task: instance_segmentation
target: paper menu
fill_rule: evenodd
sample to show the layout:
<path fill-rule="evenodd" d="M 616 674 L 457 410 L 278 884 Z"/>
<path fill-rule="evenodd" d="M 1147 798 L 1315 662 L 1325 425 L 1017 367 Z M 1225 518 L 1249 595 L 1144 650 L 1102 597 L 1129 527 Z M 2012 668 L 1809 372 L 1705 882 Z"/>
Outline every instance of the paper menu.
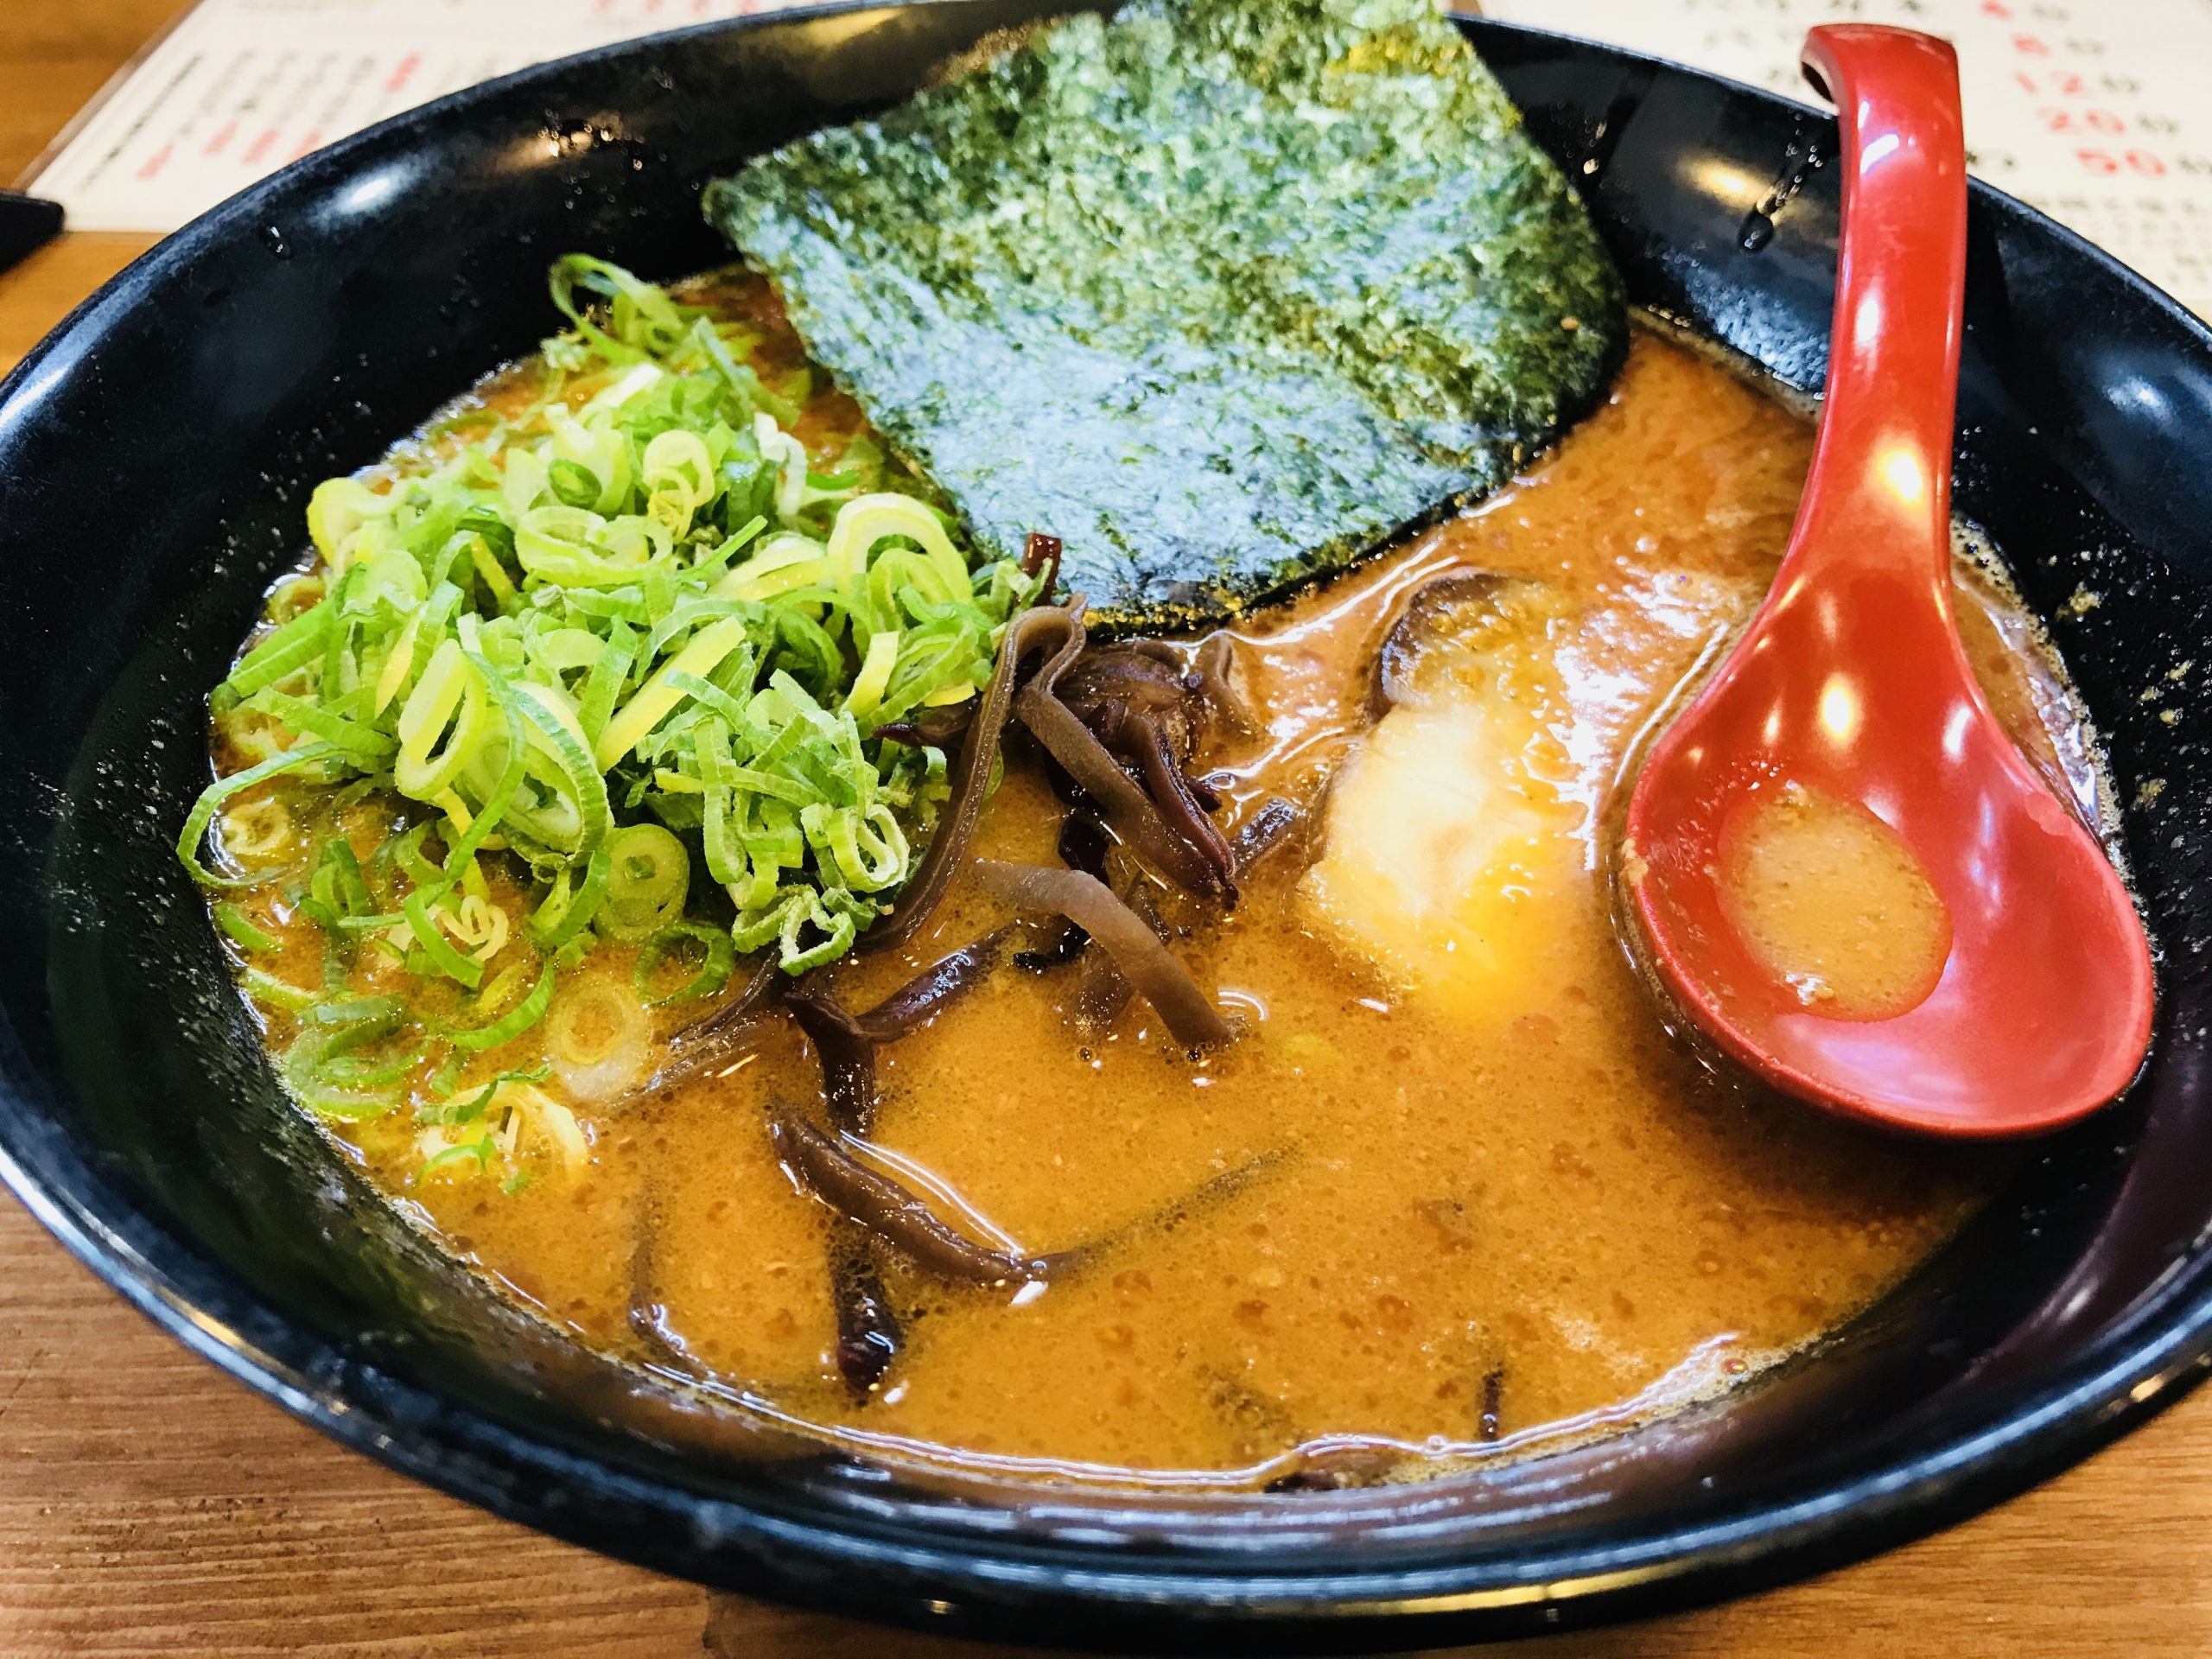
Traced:
<path fill-rule="evenodd" d="M 1895 23 L 1948 37 L 1958 49 L 1971 170 L 2097 242 L 2202 315 L 2212 317 L 2212 115 L 2202 86 L 2212 63 L 2212 0 L 1484 0 L 1484 15 L 1578 35 L 1695 66 L 1808 102 L 1817 102 L 1797 67 L 1805 29 L 1821 22 Z"/>
<path fill-rule="evenodd" d="M 1811 101 L 1796 64 L 1804 29 L 1821 22 L 1895 22 L 1943 34 L 1959 46 L 1973 168 L 2097 241 L 2203 315 L 2212 317 L 2212 116 L 2196 86 L 2212 60 L 2212 0 L 1483 0 L 1486 15 L 1571 32 L 1695 65 Z M 171 230 L 288 161 L 404 108 L 495 74 L 644 32 L 778 9 L 785 0 L 202 0 L 105 95 L 36 175 L 32 188 L 66 204 L 74 229 Z"/>
<path fill-rule="evenodd" d="M 394 113 L 488 78 L 639 34 L 777 9 L 785 0 L 202 0 L 108 90 L 27 185 L 66 206 L 70 229 L 162 232 L 174 229 L 289 162 Z"/>

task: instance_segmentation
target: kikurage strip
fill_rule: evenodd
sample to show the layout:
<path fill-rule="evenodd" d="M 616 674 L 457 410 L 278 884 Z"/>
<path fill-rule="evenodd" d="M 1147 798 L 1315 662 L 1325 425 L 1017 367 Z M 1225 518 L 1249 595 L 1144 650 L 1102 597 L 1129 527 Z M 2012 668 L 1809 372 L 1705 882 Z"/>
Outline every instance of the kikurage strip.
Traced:
<path fill-rule="evenodd" d="M 836 1304 L 837 1328 L 835 1355 L 840 1375 L 856 1396 L 865 1398 L 875 1390 L 903 1346 L 904 1328 L 884 1287 L 873 1244 L 866 1232 L 853 1222 L 838 1223 L 831 1242 L 830 1277 Z"/>
<path fill-rule="evenodd" d="M 996 965 L 1010 931 L 1001 927 L 937 960 L 871 1009 L 850 1015 L 854 1029 L 873 1044 L 887 1044 L 907 1035 L 984 981 Z"/>
<path fill-rule="evenodd" d="M 1065 545 L 1059 537 L 1039 532 L 1031 532 L 1027 537 L 1020 563 L 1023 575 L 1043 577 L 1039 591 L 1039 599 L 1048 602 L 1057 586 Z"/>
<path fill-rule="evenodd" d="M 974 864 L 979 885 L 994 896 L 1019 908 L 1058 912 L 1083 926 L 1159 1012 L 1177 1041 L 1193 1046 L 1210 1046 L 1228 1042 L 1235 1033 L 1224 1017 L 1142 919 L 1099 880 L 1081 872 L 979 860 Z"/>
<path fill-rule="evenodd" d="M 988 1287 L 1051 1280 L 1089 1267 L 1102 1256 L 1136 1237 L 1169 1231 L 1242 1192 L 1288 1157 L 1287 1148 L 1268 1153 L 1220 1173 L 1159 1211 L 1100 1239 L 1057 1253 L 1027 1258 L 982 1246 L 950 1226 L 906 1186 L 861 1163 L 842 1144 L 785 1106 L 772 1109 L 768 1126 L 772 1146 L 793 1178 L 845 1220 L 857 1224 L 904 1254 L 923 1269 L 948 1278 Z"/>
<path fill-rule="evenodd" d="M 1217 715 L 1236 737 L 1249 739 L 1257 736 L 1262 729 L 1260 721 L 1243 696 L 1236 690 L 1230 677 L 1235 654 L 1232 638 L 1227 632 L 1217 632 L 1202 641 L 1192 658 L 1192 670 L 1198 677 L 1201 691 Z"/>
<path fill-rule="evenodd" d="M 1485 1443 L 1495 1442 L 1500 1438 L 1502 1427 L 1501 1414 L 1503 1369 L 1501 1365 L 1486 1372 L 1483 1382 L 1478 1423 L 1478 1438 Z"/>
<path fill-rule="evenodd" d="M 1043 1260 L 1024 1260 L 982 1246 L 950 1227 L 906 1188 L 860 1163 L 836 1141 L 787 1109 L 771 1118 L 768 1130 L 779 1156 L 802 1184 L 839 1213 L 860 1224 L 928 1270 L 950 1278 L 988 1286 L 1046 1278 L 1048 1266 Z"/>
<path fill-rule="evenodd" d="M 1015 714 L 1052 757 L 1096 802 L 1101 815 L 1142 861 L 1194 894 L 1223 892 L 1217 871 L 1196 846 L 1179 835 L 1151 797 L 1129 775 L 1094 733 L 1057 695 L 1060 677 L 1076 663 L 1084 645 L 1080 598 L 1071 605 L 1075 631 L 1020 691 L 1013 702 Z"/>
<path fill-rule="evenodd" d="M 765 956 L 742 990 L 709 1014 L 675 1033 L 668 1041 L 664 1060 L 646 1081 L 623 1096 L 617 1108 L 673 1088 L 732 1062 L 752 1051 L 758 1038 L 756 1026 L 777 989 L 789 982 L 772 954 Z"/>
<path fill-rule="evenodd" d="M 1101 948 L 1086 948 L 1083 953 L 1075 1001 L 1078 1025 L 1093 1031 L 1102 1031 L 1117 1019 L 1135 993 L 1135 988 L 1111 954 Z M 1118 897 L 1165 946 L 1172 934 L 1147 893 L 1142 875 L 1138 875 L 1126 883 Z"/>
<path fill-rule="evenodd" d="M 1186 777 L 1181 768 L 1191 760 L 1214 709 L 1205 693 L 1205 677 L 1165 642 L 1139 639 L 1089 647 L 1064 674 L 1049 666 L 1038 678 L 1086 728 L 1115 761 L 1135 769 L 1167 834 L 1182 843 L 1204 866 L 1204 888 L 1235 903 L 1234 867 L 1228 843 L 1207 815 L 1221 803 L 1211 786 Z"/>
<path fill-rule="evenodd" d="M 890 911 L 858 937 L 855 950 L 865 954 L 898 947 L 919 931 L 943 897 L 968 849 L 984 804 L 1016 678 L 1023 658 L 1033 650 L 1065 650 L 1071 638 L 1080 644 L 1080 602 L 1069 607 L 1036 607 L 1018 614 L 1006 625 L 995 670 L 963 741 L 950 798 L 932 833 L 927 850 Z"/>
<path fill-rule="evenodd" d="M 1295 1147 L 1281 1145 L 1217 1173 L 1158 1210 L 1092 1241 L 1045 1257 L 1053 1275 L 1090 1267 L 1102 1257 L 1141 1237 L 1168 1234 L 1203 1215 L 1226 1205 L 1284 1166 L 1294 1156 Z"/>
<path fill-rule="evenodd" d="M 851 1014 L 829 996 L 796 991 L 785 996 L 785 1004 L 816 1048 L 823 1078 L 824 1092 L 832 1122 L 843 1132 L 864 1135 L 873 1130 L 877 1094 L 874 1042 L 861 1032 Z"/>
<path fill-rule="evenodd" d="M 1102 824 L 1085 810 L 1071 810 L 1063 821 L 1055 848 L 1065 865 L 1104 880 L 1106 873 L 1105 862 L 1111 843 Z M 1026 971 L 1041 974 L 1083 957 L 1090 937 L 1079 925 L 1067 922 L 1052 943 L 1043 948 L 1017 953 L 1014 961 Z"/>
<path fill-rule="evenodd" d="M 1240 876 L 1282 844 L 1300 824 L 1301 810 L 1294 803 L 1279 796 L 1268 796 L 1240 828 L 1231 843 L 1236 866 Z"/>

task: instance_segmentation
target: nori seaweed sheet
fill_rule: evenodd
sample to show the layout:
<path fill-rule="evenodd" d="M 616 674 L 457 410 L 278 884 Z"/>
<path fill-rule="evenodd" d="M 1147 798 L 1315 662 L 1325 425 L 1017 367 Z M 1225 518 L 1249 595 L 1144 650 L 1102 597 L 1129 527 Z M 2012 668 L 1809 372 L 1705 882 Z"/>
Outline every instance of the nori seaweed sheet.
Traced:
<path fill-rule="evenodd" d="M 1012 556 L 1032 530 L 1063 538 L 1066 581 L 1109 626 L 1176 627 L 1219 620 L 1357 559 L 1407 525 L 1488 493 L 1596 401 L 1626 347 L 1622 286 L 1578 198 L 1522 130 L 1518 111 L 1456 30 L 1423 0 L 1139 0 L 1109 22 L 1085 15 L 1052 26 L 994 64 L 922 93 L 879 120 L 817 132 L 708 186 L 706 215 L 779 288 L 804 339 L 896 447 L 947 493 L 983 546 Z"/>

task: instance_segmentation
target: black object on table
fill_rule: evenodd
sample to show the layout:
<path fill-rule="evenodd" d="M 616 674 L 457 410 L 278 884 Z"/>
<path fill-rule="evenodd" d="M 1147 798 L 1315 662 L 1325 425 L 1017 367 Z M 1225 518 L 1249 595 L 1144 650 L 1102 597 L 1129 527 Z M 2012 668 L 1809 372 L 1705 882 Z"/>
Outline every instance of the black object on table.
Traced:
<path fill-rule="evenodd" d="M 59 202 L 10 191 L 0 191 L 0 270 L 7 270 L 60 233 L 64 222 L 64 210 Z"/>

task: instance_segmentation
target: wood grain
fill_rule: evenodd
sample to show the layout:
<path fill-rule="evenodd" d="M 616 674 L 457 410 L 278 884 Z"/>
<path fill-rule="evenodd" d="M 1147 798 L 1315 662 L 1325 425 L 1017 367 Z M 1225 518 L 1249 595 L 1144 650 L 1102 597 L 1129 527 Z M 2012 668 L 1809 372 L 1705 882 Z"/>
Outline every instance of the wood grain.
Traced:
<path fill-rule="evenodd" d="M 1027 1650 L 906 1635 L 703 1592 L 515 1528 L 405 1479 L 318 1436 L 169 1342 L 67 1256 L 11 1199 L 0 1198 L 0 1655 L 416 1655 L 478 1659 L 581 1654 L 624 1659 L 706 1654 L 726 1659 L 1008 1659 Z M 1634 1626 L 1483 1649 L 1514 1659 L 1872 1659 L 1942 1652 L 1947 1659 L 2197 1659 L 2212 1651 L 2212 1395 L 2205 1393 L 2058 1481 L 1976 1521 L 1863 1566 L 1755 1599 Z"/>
<path fill-rule="evenodd" d="M 73 1262 L 12 1199 L 0 1198 L 0 1659 L 34 1655 L 593 1656 L 604 1659 L 705 1654 L 734 1659 L 1009 1659 L 1020 1650 L 905 1635 L 706 1592 L 536 1535 L 415 1484 L 325 1440 L 168 1341 Z M 1854 1659 L 1942 1653 L 1945 1659 L 2197 1659 L 2212 1651 L 2212 1391 L 2207 1391 L 2092 1462 L 1997 1512 L 1871 1563 L 1757 1599 L 1628 1628 L 1484 1650 L 1531 1659 Z M 18 172 L 111 72 L 179 9 L 178 0 L 74 0 L 0 14 L 0 179 Z M 0 279 L 0 369 L 11 365 L 73 304 L 147 245 L 143 238 L 67 237 Z"/>

